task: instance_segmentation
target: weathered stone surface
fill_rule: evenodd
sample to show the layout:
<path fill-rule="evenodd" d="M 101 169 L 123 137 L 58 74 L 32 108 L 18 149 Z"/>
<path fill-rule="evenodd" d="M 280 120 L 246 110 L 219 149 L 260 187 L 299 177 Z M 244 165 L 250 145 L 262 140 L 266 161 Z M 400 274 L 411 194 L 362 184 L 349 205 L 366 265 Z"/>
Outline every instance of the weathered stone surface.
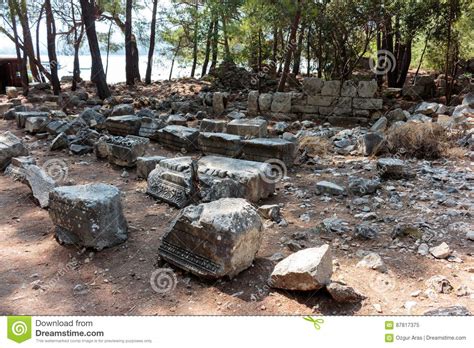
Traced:
<path fill-rule="evenodd" d="M 249 115 L 256 115 L 258 112 L 258 106 L 259 92 L 257 91 L 250 91 L 248 95 L 248 97 L 247 110 Z"/>
<path fill-rule="evenodd" d="M 379 110 L 383 108 L 383 101 L 382 99 L 370 98 L 353 98 L 353 106 L 355 109 L 374 110 Z"/>
<path fill-rule="evenodd" d="M 335 301 L 341 303 L 356 303 L 360 302 L 366 298 L 366 297 L 351 287 L 335 282 L 331 282 L 326 288 Z"/>
<path fill-rule="evenodd" d="M 174 114 L 170 115 L 169 115 L 166 121 L 167 124 L 170 125 L 176 125 L 187 126 L 187 122 L 186 118 L 180 115 Z"/>
<path fill-rule="evenodd" d="M 0 117 L 4 118 L 4 115 L 8 110 L 13 108 L 14 107 L 13 103 L 9 103 L 10 102 L 6 103 L 0 103 Z"/>
<path fill-rule="evenodd" d="M 141 120 L 141 124 L 139 132 L 139 136 L 148 138 L 157 141 L 159 138 L 159 130 L 165 127 L 166 123 L 160 119 L 156 119 L 147 117 L 143 117 Z"/>
<path fill-rule="evenodd" d="M 234 120 L 245 119 L 246 117 L 244 113 L 237 110 L 234 110 L 232 111 L 226 115 L 227 118 L 231 120 Z"/>
<path fill-rule="evenodd" d="M 385 139 L 383 135 L 377 132 L 369 132 L 359 137 L 358 142 L 358 146 L 359 150 L 364 156 L 368 156 L 375 155 L 380 153 L 384 150 L 385 146 Z"/>
<path fill-rule="evenodd" d="M 263 205 L 258 208 L 258 211 L 262 217 L 266 218 L 264 219 L 269 219 L 273 221 L 278 222 L 281 220 L 280 206 L 277 204 L 273 204 L 271 205 Z"/>
<path fill-rule="evenodd" d="M 308 104 L 311 105 L 319 106 L 324 107 L 334 106 L 337 101 L 337 97 L 335 96 L 328 96 L 317 95 L 313 96 L 309 96 L 308 99 Z"/>
<path fill-rule="evenodd" d="M 14 180 L 22 183 L 27 184 L 26 177 L 26 170 L 27 166 L 36 164 L 36 160 L 30 156 L 22 156 L 18 157 L 13 157 L 10 164 L 5 170 L 5 174 Z"/>
<path fill-rule="evenodd" d="M 46 130 L 46 126 L 49 120 L 48 117 L 28 117 L 25 121 L 25 130 L 30 133 L 34 134 L 38 133 L 43 132 Z"/>
<path fill-rule="evenodd" d="M 288 93 L 278 92 L 273 94 L 273 97 L 271 107 L 271 111 L 277 113 L 287 113 L 291 111 L 291 93 Z"/>
<path fill-rule="evenodd" d="M 354 81 L 350 80 L 346 80 L 348 81 L 344 81 L 342 85 L 341 94 L 342 97 L 356 97 L 357 95 L 357 87 Z"/>
<path fill-rule="evenodd" d="M 46 131 L 50 134 L 55 136 L 63 132 L 67 132 L 65 131 L 69 128 L 68 121 L 54 120 L 50 122 L 49 122 L 46 127 Z"/>
<path fill-rule="evenodd" d="M 387 118 L 383 116 L 382 116 L 374 123 L 370 129 L 371 132 L 383 132 L 387 128 L 388 122 Z"/>
<path fill-rule="evenodd" d="M 448 294 L 452 292 L 454 289 L 449 280 L 443 275 L 436 275 L 431 277 L 425 282 L 428 288 L 432 289 L 438 293 Z"/>
<path fill-rule="evenodd" d="M 439 107 L 439 105 L 440 104 L 436 103 L 423 102 L 417 106 L 415 110 L 415 113 L 420 113 L 426 115 L 431 115 L 436 113 Z"/>
<path fill-rule="evenodd" d="M 198 161 L 198 169 L 200 178 L 207 176 L 224 179 L 231 179 L 236 182 L 244 188 L 240 197 L 248 200 L 252 202 L 257 202 L 261 199 L 267 197 L 275 191 L 275 183 L 267 178 L 271 170 L 271 166 L 265 163 L 213 156 L 205 156 Z"/>
<path fill-rule="evenodd" d="M 8 166 L 10 162 L 13 157 L 25 156 L 28 155 L 28 151 L 23 144 L 21 140 L 12 133 L 8 131 L 0 134 L 0 171 L 2 171 Z"/>
<path fill-rule="evenodd" d="M 68 148 L 69 144 L 68 138 L 66 134 L 62 132 L 55 137 L 51 143 L 50 148 L 51 151 L 59 150 L 63 149 Z"/>
<path fill-rule="evenodd" d="M 237 135 L 248 138 L 254 137 L 259 138 L 265 137 L 267 134 L 267 122 L 262 119 L 242 119 L 240 120 L 234 120 L 228 123 L 227 128 L 228 133 Z"/>
<path fill-rule="evenodd" d="M 35 165 L 27 165 L 25 171 L 27 184 L 31 188 L 33 195 L 38 202 L 41 208 L 45 208 L 49 206 L 49 194 L 57 185 L 53 178 L 52 178 L 41 168 Z"/>
<path fill-rule="evenodd" d="M 320 247 L 304 249 L 293 254 L 278 263 L 275 267 L 269 279 L 269 285 L 272 287 L 289 290 L 313 291 L 318 290 L 330 283 L 332 272 L 332 259 L 329 245 L 324 245 Z"/>
<path fill-rule="evenodd" d="M 197 173 L 197 166 L 195 161 L 190 157 L 180 157 L 161 160 L 156 167 L 148 176 L 147 183 L 147 193 L 155 198 L 177 207 L 182 208 L 194 201 L 198 201 L 199 197 L 196 191 Z"/>
<path fill-rule="evenodd" d="M 160 256 L 168 262 L 201 277 L 214 279 L 227 276 L 231 278 L 251 266 L 261 244 L 263 227 L 260 217 L 255 209 L 243 199 L 233 198 L 225 198 L 213 202 L 190 206 L 183 209 L 173 223 L 170 230 L 163 238 L 159 250 Z"/>
<path fill-rule="evenodd" d="M 149 143 L 149 139 L 142 137 L 127 135 L 129 136 L 123 137 L 117 136 L 109 137 L 105 140 L 107 144 L 107 157 L 109 162 L 116 165 L 127 167 L 132 167 L 136 165 L 137 158 L 144 155 L 146 148 Z"/>
<path fill-rule="evenodd" d="M 448 244 L 444 242 L 439 245 L 431 248 L 430 247 L 429 251 L 434 257 L 440 259 L 444 259 L 451 255 L 452 251 Z"/>
<path fill-rule="evenodd" d="M 134 108 L 132 104 L 120 104 L 115 106 L 114 106 L 111 113 L 111 116 L 119 116 L 130 115 L 134 115 Z"/>
<path fill-rule="evenodd" d="M 207 119 L 202 119 L 202 120 L 200 124 L 200 132 L 211 132 L 222 133 L 226 131 L 226 129 L 227 121 L 223 120 Z"/>
<path fill-rule="evenodd" d="M 18 129 L 19 128 L 25 128 L 26 119 L 32 117 L 48 117 L 48 113 L 46 112 L 28 111 L 25 111 L 21 112 L 15 112 L 15 117 Z"/>
<path fill-rule="evenodd" d="M 349 178 L 349 183 L 348 188 L 350 193 L 357 195 L 363 196 L 364 195 L 375 193 L 376 191 L 380 186 L 381 185 L 380 180 L 376 179 L 368 179 L 357 177 L 353 177 Z"/>
<path fill-rule="evenodd" d="M 120 190 L 114 186 L 100 183 L 96 184 L 58 187 L 50 192 L 50 202 L 49 215 L 56 227 L 55 236 L 59 243 L 100 250 L 122 243 L 127 239 L 127 222 L 123 214 Z"/>
<path fill-rule="evenodd" d="M 324 82 L 322 79 L 314 77 L 305 77 L 303 81 L 303 93 L 304 93 L 310 96 L 313 96 L 320 93 L 322 88 L 323 88 Z"/>
<path fill-rule="evenodd" d="M 292 166 L 296 156 L 296 147 L 294 143 L 280 138 L 257 138 L 255 139 L 247 140 L 243 141 L 243 150 L 244 158 L 248 160 L 263 162 L 274 159 L 280 160 L 288 167 Z"/>
<path fill-rule="evenodd" d="M 339 96 L 340 94 L 341 85 L 341 81 L 335 80 L 331 81 L 325 81 L 323 86 L 321 90 L 321 95 L 326 96 Z"/>
<path fill-rule="evenodd" d="M 390 179 L 399 179 L 403 178 L 407 176 L 407 170 L 405 162 L 402 160 L 394 158 L 380 158 L 377 162 L 377 170 L 380 176 L 380 177 Z"/>
<path fill-rule="evenodd" d="M 321 181 L 317 182 L 316 187 L 317 191 L 323 194 L 337 195 L 341 195 L 345 194 L 345 188 L 341 186 L 331 182 L 325 181 Z"/>
<path fill-rule="evenodd" d="M 69 149 L 73 154 L 78 155 L 84 155 L 93 152 L 93 147 L 88 145 L 78 144 L 70 144 Z"/>
<path fill-rule="evenodd" d="M 264 112 L 272 110 L 271 109 L 271 107 L 273 98 L 273 94 L 269 93 L 263 93 L 259 95 L 259 103 L 260 111 Z"/>
<path fill-rule="evenodd" d="M 157 164 L 161 161 L 167 159 L 166 157 L 160 156 L 152 156 L 148 157 L 138 157 L 136 161 L 137 171 L 137 177 L 147 179 L 150 172 L 154 170 L 155 169 Z"/>
<path fill-rule="evenodd" d="M 106 120 L 105 116 L 93 109 L 89 108 L 83 111 L 80 116 L 87 124 L 89 127 L 97 129 L 103 129 L 105 124 Z"/>
<path fill-rule="evenodd" d="M 158 139 L 159 143 L 166 147 L 179 151 L 183 150 L 190 151 L 194 151 L 198 149 L 198 139 L 199 131 L 194 128 L 190 128 L 182 126 L 177 126 L 171 125 L 163 128 L 158 131 Z"/>
<path fill-rule="evenodd" d="M 360 224 L 355 227 L 355 236 L 364 239 L 375 239 L 378 235 L 379 231 L 376 227 L 368 224 Z"/>
<path fill-rule="evenodd" d="M 471 316 L 472 314 L 466 307 L 462 306 L 450 306 L 448 307 L 442 307 L 428 311 L 423 314 L 425 316 Z"/>
<path fill-rule="evenodd" d="M 6 86 L 5 89 L 6 94 L 8 99 L 18 98 L 18 89 L 14 86 Z"/>
<path fill-rule="evenodd" d="M 221 133 L 211 133 L 205 132 L 199 134 L 198 141 L 200 150 L 205 154 L 217 154 L 222 155 L 228 157 L 237 157 L 241 154 L 243 145 L 242 142 L 242 137 L 233 134 Z"/>
<path fill-rule="evenodd" d="M 223 93 L 219 92 L 215 92 L 212 97 L 212 105 L 214 114 L 219 115 L 221 115 L 224 111 L 226 107 L 226 95 Z"/>
<path fill-rule="evenodd" d="M 387 268 L 381 257 L 376 253 L 372 252 L 368 254 L 362 259 L 362 260 L 358 262 L 357 267 L 371 269 L 376 270 L 383 273 L 387 272 Z"/>
<path fill-rule="evenodd" d="M 377 82 L 376 80 L 373 80 L 369 81 L 359 81 L 357 93 L 360 98 L 374 98 L 375 94 L 376 93 L 378 88 Z M 366 108 L 361 108 L 364 109 Z"/>
<path fill-rule="evenodd" d="M 390 123 L 394 123 L 398 121 L 406 121 L 408 116 L 410 115 L 409 113 L 399 108 L 392 110 L 386 114 L 386 117 L 389 122 Z"/>
<path fill-rule="evenodd" d="M 141 125 L 141 120 L 138 116 L 132 115 L 125 115 L 121 116 L 115 116 L 107 118 L 105 123 L 105 127 L 109 132 L 110 134 L 123 136 L 130 135 L 138 135 Z"/>

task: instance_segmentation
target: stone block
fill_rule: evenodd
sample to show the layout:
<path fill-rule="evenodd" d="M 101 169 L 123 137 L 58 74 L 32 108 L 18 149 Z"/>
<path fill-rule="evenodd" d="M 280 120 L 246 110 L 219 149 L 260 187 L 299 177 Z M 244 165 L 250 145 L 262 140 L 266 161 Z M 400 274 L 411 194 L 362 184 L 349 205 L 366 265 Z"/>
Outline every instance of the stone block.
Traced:
<path fill-rule="evenodd" d="M 30 117 L 25 120 L 25 130 L 30 133 L 34 134 L 46 131 L 46 127 L 49 121 L 48 117 Z"/>
<path fill-rule="evenodd" d="M 258 106 L 259 92 L 257 91 L 250 91 L 248 95 L 247 111 L 249 115 L 257 115 L 258 113 Z"/>
<path fill-rule="evenodd" d="M 271 110 L 272 112 L 281 113 L 289 113 L 291 110 L 291 93 L 288 93 L 278 92 L 274 94 L 273 93 L 273 97 L 271 106 Z"/>
<path fill-rule="evenodd" d="M 24 156 L 28 155 L 28 151 L 23 144 L 21 140 L 12 133 L 8 131 L 0 134 L 0 171 L 3 171 L 10 163 L 12 158 L 15 157 Z"/>
<path fill-rule="evenodd" d="M 201 121 L 200 126 L 200 132 L 215 132 L 220 133 L 225 132 L 227 123 L 228 122 L 224 120 L 206 119 L 206 118 Z"/>
<path fill-rule="evenodd" d="M 353 106 L 355 109 L 372 110 L 381 110 L 383 107 L 383 101 L 382 99 L 370 98 L 353 98 Z"/>
<path fill-rule="evenodd" d="M 49 215 L 55 226 L 55 237 L 61 244 L 72 245 L 81 248 L 92 248 L 98 250 L 117 245 L 127 240 L 127 222 L 123 214 L 120 190 L 114 186 L 101 183 L 95 184 L 58 187 L 50 192 L 50 202 Z"/>
<path fill-rule="evenodd" d="M 110 134 L 115 135 L 123 136 L 130 135 L 138 135 L 141 125 L 141 121 L 140 117 L 133 115 L 124 115 L 122 116 L 113 116 L 108 118 L 105 122 L 105 127 L 109 132 Z"/>
<path fill-rule="evenodd" d="M 5 175 L 16 181 L 18 181 L 24 184 L 27 184 L 26 177 L 26 172 L 27 166 L 32 165 L 36 165 L 36 161 L 33 157 L 29 156 L 21 156 L 19 157 L 13 157 L 10 164 L 5 170 Z"/>
<path fill-rule="evenodd" d="M 23 111 L 19 112 L 15 112 L 15 117 L 18 129 L 19 128 L 25 128 L 26 119 L 32 117 L 48 117 L 48 113 L 47 112 L 27 111 Z"/>
<path fill-rule="evenodd" d="M 326 96 L 336 96 L 336 97 L 340 95 L 341 85 L 341 81 L 335 80 L 331 81 L 325 81 L 323 86 L 321 90 L 321 95 Z"/>
<path fill-rule="evenodd" d="M 159 130 L 165 127 L 166 123 L 159 119 L 156 119 L 147 117 L 143 117 L 141 120 L 141 124 L 139 132 L 139 136 L 149 138 L 149 139 L 157 141 L 159 138 Z"/>
<path fill-rule="evenodd" d="M 25 176 L 27 185 L 31 188 L 33 196 L 38 202 L 41 208 L 47 208 L 49 205 L 49 194 L 57 185 L 53 178 L 52 178 L 41 168 L 35 165 L 28 165 L 25 169 Z"/>
<path fill-rule="evenodd" d="M 147 157 L 138 157 L 136 162 L 137 170 L 137 177 L 147 179 L 150 172 L 154 170 L 155 169 L 157 164 L 161 161 L 167 159 L 166 157 L 160 156 L 151 156 Z"/>
<path fill-rule="evenodd" d="M 160 144 L 171 149 L 179 151 L 185 150 L 186 151 L 194 151 L 198 150 L 198 139 L 199 131 L 194 128 L 190 128 L 182 126 L 177 126 L 171 125 L 163 128 L 158 131 L 158 140 Z"/>
<path fill-rule="evenodd" d="M 227 133 L 238 135 L 246 138 L 259 137 L 265 137 L 267 134 L 267 122 L 263 119 L 242 119 L 238 120 L 234 120 L 228 123 L 227 128 Z"/>
<path fill-rule="evenodd" d="M 254 207 L 243 199 L 224 198 L 213 202 L 190 206 L 183 209 L 173 223 L 169 231 L 163 238 L 159 250 L 159 254 L 164 260 L 198 276 L 213 279 L 220 278 L 225 276 L 231 278 L 251 266 L 261 244 L 263 227 L 261 219 Z"/>
<path fill-rule="evenodd" d="M 308 104 L 311 105 L 326 107 L 333 106 L 337 101 L 337 97 L 333 96 L 314 95 L 316 96 L 309 96 L 308 99 Z"/>
<path fill-rule="evenodd" d="M 116 165 L 126 167 L 134 167 L 136 164 L 137 158 L 143 156 L 145 152 L 146 148 L 149 143 L 149 139 L 142 137 L 128 135 L 127 137 L 116 136 L 112 137 L 108 137 L 105 141 L 107 145 L 107 157 L 109 162 Z"/>
<path fill-rule="evenodd" d="M 273 98 L 273 94 L 269 93 L 263 93 L 259 95 L 259 101 L 258 99 L 260 111 L 265 112 L 270 111 L 271 109 L 272 102 Z"/>
<path fill-rule="evenodd" d="M 247 160 L 263 162 L 270 160 L 277 159 L 283 162 L 288 167 L 292 166 L 296 156 L 296 147 L 295 143 L 279 138 L 257 138 L 255 139 L 243 141 L 243 150 L 244 158 Z"/>
<path fill-rule="evenodd" d="M 322 79 L 314 77 L 307 77 L 303 79 L 303 84 L 302 88 L 303 92 L 304 93 L 309 96 L 313 96 L 319 94 L 323 88 L 324 82 Z"/>
<path fill-rule="evenodd" d="M 378 87 L 377 81 L 376 80 L 373 80 L 369 81 L 359 81 L 358 86 L 357 93 L 360 98 L 374 98 L 376 94 Z"/>
<path fill-rule="evenodd" d="M 228 157 L 237 157 L 241 154 L 242 150 L 242 137 L 233 134 L 221 133 L 212 133 L 204 132 L 199 134 L 198 140 L 200 151 L 207 155 L 210 154 L 216 154 Z"/>

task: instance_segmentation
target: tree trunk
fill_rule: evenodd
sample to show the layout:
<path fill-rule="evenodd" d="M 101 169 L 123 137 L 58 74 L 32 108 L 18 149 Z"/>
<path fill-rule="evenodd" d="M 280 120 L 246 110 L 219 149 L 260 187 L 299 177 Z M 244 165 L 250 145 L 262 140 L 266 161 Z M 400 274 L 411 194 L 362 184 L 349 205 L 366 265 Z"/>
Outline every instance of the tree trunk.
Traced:
<path fill-rule="evenodd" d="M 212 38 L 214 21 L 210 21 L 206 41 L 205 56 L 202 68 L 201 77 L 206 75 L 210 56 Z"/>
<path fill-rule="evenodd" d="M 309 77 L 311 72 L 311 24 L 308 28 L 307 37 L 306 51 L 307 61 L 307 69 L 306 76 Z"/>
<path fill-rule="evenodd" d="M 54 94 L 59 96 L 60 90 L 60 82 L 58 76 L 58 64 L 56 52 L 56 47 L 55 43 L 56 37 L 56 29 L 55 22 L 50 0 L 45 0 L 45 8 L 47 28 L 48 54 L 50 66 L 51 80 Z"/>
<path fill-rule="evenodd" d="M 174 53 L 172 60 L 169 76 L 169 82 L 172 78 L 172 75 L 174 67 L 175 60 L 177 56 L 180 49 L 181 45 L 182 38 L 180 37 L 179 41 Z"/>
<path fill-rule="evenodd" d="M 132 39 L 132 6 L 133 0 L 126 0 L 126 9 L 125 32 L 125 44 L 126 66 L 126 85 L 134 85 L 135 81 L 133 66 L 133 62 Z"/>
<path fill-rule="evenodd" d="M 198 13 L 198 0 L 195 0 L 195 15 L 194 22 L 193 45 L 193 54 L 192 52 L 193 59 L 191 71 L 191 77 L 194 77 L 195 75 L 196 68 L 197 64 L 198 50 L 198 32 L 199 28 Z"/>
<path fill-rule="evenodd" d="M 291 61 L 292 55 L 295 49 L 295 43 L 296 35 L 298 28 L 301 16 L 301 0 L 298 0 L 297 3 L 296 13 L 293 21 L 290 33 L 288 44 L 288 50 L 286 54 L 282 75 L 280 78 L 278 86 L 277 91 L 282 92 L 284 91 L 285 85 L 290 68 Z"/>
<path fill-rule="evenodd" d="M 227 19 L 226 14 L 223 14 L 222 17 L 222 25 L 224 41 L 224 61 L 227 62 L 232 62 L 233 60 L 231 56 L 228 38 L 227 23 Z"/>
<path fill-rule="evenodd" d="M 145 81 L 146 85 L 151 83 L 151 79 L 153 63 L 153 58 L 155 45 L 156 35 L 156 22 L 157 10 L 158 0 L 153 0 L 152 18 L 151 22 L 150 37 L 150 41 L 148 55 L 147 69 L 146 70 Z"/>
<path fill-rule="evenodd" d="M 102 99 L 108 98 L 111 94 L 107 84 L 103 68 L 95 24 L 95 0 L 80 0 L 82 11 L 83 22 L 86 28 L 92 62 L 91 77 L 91 81 L 96 84 L 98 96 Z"/>
<path fill-rule="evenodd" d="M 21 0 L 20 5 L 16 4 L 16 11 L 19 18 L 22 29 L 23 34 L 24 52 L 28 56 L 30 67 L 31 72 L 34 80 L 40 81 L 40 78 L 37 66 L 34 62 L 37 61 L 35 57 L 34 52 L 33 44 L 30 30 L 28 17 L 27 10 L 26 0 Z"/>
<path fill-rule="evenodd" d="M 75 24 L 73 28 L 74 34 L 74 39 L 73 46 L 74 50 L 73 73 L 73 77 L 71 89 L 74 92 L 77 88 L 77 83 L 80 82 L 80 69 L 79 54 L 80 44 L 81 44 L 84 32 L 84 25 L 82 22 L 80 34 L 78 36 L 78 30 Z M 77 23 L 76 22 L 75 13 L 74 0 L 71 0 L 70 5 L 71 3 L 71 13 L 73 24 Z"/>
<path fill-rule="evenodd" d="M 219 19 L 215 19 L 214 21 L 213 28 L 212 50 L 212 57 L 210 70 L 213 70 L 216 66 L 217 65 L 218 51 L 219 30 L 218 20 Z"/>
<path fill-rule="evenodd" d="M 37 61 L 41 62 L 41 58 L 40 41 L 40 28 L 41 22 L 43 15 L 44 9 L 44 5 L 42 5 L 40 9 L 40 11 L 36 27 L 36 56 Z M 39 74 L 39 75 L 41 82 L 45 82 L 45 79 L 43 75 L 40 71 Z"/>
<path fill-rule="evenodd" d="M 19 40 L 16 20 L 16 16 L 15 9 L 13 5 L 13 0 L 9 0 L 10 18 L 12 23 L 12 27 L 17 58 L 19 62 L 20 66 L 21 84 L 22 82 L 23 95 L 26 96 L 28 95 L 28 85 L 29 83 L 28 78 L 27 67 L 25 59 L 22 57 L 20 48 L 19 44 Z"/>
<path fill-rule="evenodd" d="M 292 72 L 295 76 L 299 74 L 300 73 L 301 57 L 303 49 L 303 41 L 305 29 L 305 25 L 306 24 L 302 23 L 299 34 L 297 46 L 294 57 L 293 69 Z"/>
<path fill-rule="evenodd" d="M 109 63 L 110 49 L 111 40 L 112 26 L 113 22 L 111 21 L 110 20 L 107 36 L 106 55 L 106 60 L 105 75 L 107 80 L 108 72 Z"/>

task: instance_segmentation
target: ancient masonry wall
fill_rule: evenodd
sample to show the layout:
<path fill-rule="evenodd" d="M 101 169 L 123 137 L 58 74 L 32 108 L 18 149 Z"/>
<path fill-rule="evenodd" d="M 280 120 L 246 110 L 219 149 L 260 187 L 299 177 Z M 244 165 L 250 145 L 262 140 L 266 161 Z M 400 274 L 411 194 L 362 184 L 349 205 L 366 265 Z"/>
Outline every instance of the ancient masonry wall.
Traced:
<path fill-rule="evenodd" d="M 330 121 L 351 120 L 357 123 L 367 122 L 374 113 L 378 113 L 383 107 L 383 102 L 381 98 L 377 98 L 377 84 L 376 80 L 355 82 L 351 80 L 342 82 L 337 80 L 327 81 L 317 78 L 306 78 L 303 82 L 302 92 L 292 92 L 260 93 L 256 91 L 249 92 L 248 99 L 248 115 L 260 115 L 283 116 L 300 119 L 325 119 Z"/>

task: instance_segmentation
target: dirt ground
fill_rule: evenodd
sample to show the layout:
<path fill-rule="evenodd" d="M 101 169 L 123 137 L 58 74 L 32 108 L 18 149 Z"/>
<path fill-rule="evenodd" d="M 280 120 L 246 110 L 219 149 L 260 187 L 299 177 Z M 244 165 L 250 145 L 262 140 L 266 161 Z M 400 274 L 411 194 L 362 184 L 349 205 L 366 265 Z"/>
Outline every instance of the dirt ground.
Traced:
<path fill-rule="evenodd" d="M 315 194 L 315 183 L 323 179 L 346 184 L 348 174 L 369 176 L 365 166 L 374 163 L 375 159 L 335 156 L 324 158 L 318 171 L 314 166 L 293 167 L 288 174 L 289 178 L 278 183 L 276 195 L 261 204 L 283 204 L 282 214 L 289 226 L 282 227 L 267 221 L 262 245 L 253 266 L 231 280 L 203 281 L 174 267 L 177 281 L 175 289 L 163 294 L 155 293 L 150 284 L 150 275 L 159 267 L 169 267 L 159 259 L 158 248 L 161 238 L 179 210 L 154 200 L 145 194 L 146 181 L 137 179 L 135 170 L 128 170 L 128 177 L 122 175 L 123 169 L 96 159 L 94 155 L 74 156 L 65 152 L 49 152 L 49 140 L 35 138 L 16 128 L 13 121 L 0 120 L 0 133 L 8 129 L 23 139 L 40 166 L 50 159 L 61 159 L 67 163 L 68 173 L 61 184 L 82 184 L 100 182 L 116 185 L 123 193 L 124 212 L 129 224 L 129 240 L 122 245 L 98 252 L 62 246 L 54 240 L 54 229 L 47 211 L 37 205 L 28 187 L 5 176 L 0 176 L 0 314 L 67 315 L 195 315 L 202 314 L 225 315 L 369 315 L 420 314 L 440 306 L 462 305 L 474 312 L 472 296 L 457 296 L 456 289 L 463 285 L 474 290 L 474 243 L 466 239 L 465 232 L 449 227 L 455 222 L 473 225 L 469 211 L 441 224 L 436 217 L 448 210 L 432 200 L 411 202 L 410 198 L 423 190 L 444 189 L 443 182 L 434 182 L 418 177 L 410 181 L 384 183 L 380 195 L 386 199 L 390 185 L 402 193 L 403 208 L 396 210 L 384 204 L 373 210 L 377 215 L 376 223 L 381 229 L 380 237 L 369 241 L 318 232 L 314 229 L 323 219 L 335 215 L 353 225 L 362 221 L 354 216 L 358 208 L 351 204 L 351 197 L 332 197 L 328 199 Z M 286 256 L 292 253 L 287 244 L 290 240 L 308 248 L 329 242 L 335 261 L 333 280 L 340 280 L 360 291 L 367 297 L 361 304 L 337 304 L 324 289 L 317 292 L 287 292 L 268 288 L 267 280 L 276 262 L 271 260 L 272 254 L 281 253 Z M 451 262 L 417 254 L 413 240 L 394 245 L 389 233 L 398 221 L 412 222 L 419 216 L 446 232 L 441 240 L 447 242 L 462 262 Z M 446 275 L 455 290 L 448 294 L 437 294 L 436 298 L 414 297 L 413 292 L 426 290 L 425 280 L 437 274 Z M 377 252 L 384 260 L 388 268 L 388 274 L 356 267 L 362 250 Z M 458 171 L 472 175 L 471 162 L 458 160 L 433 162 L 432 166 L 446 169 L 451 173 Z M 456 201 L 473 200 L 469 190 L 460 190 L 449 195 Z M 153 142 L 148 150 L 149 155 L 175 155 Z M 417 304 L 409 310 L 403 306 L 409 300 Z M 310 219 L 300 219 L 304 213 Z"/>

